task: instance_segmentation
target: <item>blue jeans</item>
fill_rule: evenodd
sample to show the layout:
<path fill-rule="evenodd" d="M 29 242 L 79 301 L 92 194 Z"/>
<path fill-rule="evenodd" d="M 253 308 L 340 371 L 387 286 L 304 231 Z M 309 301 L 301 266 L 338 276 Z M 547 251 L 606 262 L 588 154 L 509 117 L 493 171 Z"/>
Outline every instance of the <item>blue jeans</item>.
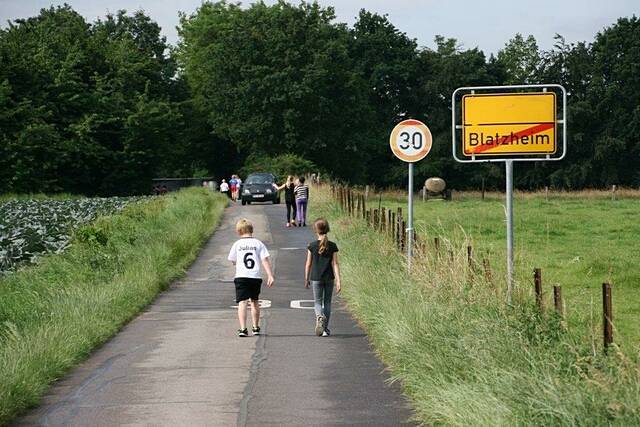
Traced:
<path fill-rule="evenodd" d="M 311 281 L 314 297 L 314 306 L 316 317 L 321 316 L 325 316 L 326 320 L 325 326 L 327 330 L 331 313 L 331 308 L 332 296 L 334 284 L 334 280 L 329 280 L 327 281 Z"/>
<path fill-rule="evenodd" d="M 296 203 L 297 211 L 296 217 L 299 225 L 306 224 L 307 201 L 307 199 L 296 199 Z"/>

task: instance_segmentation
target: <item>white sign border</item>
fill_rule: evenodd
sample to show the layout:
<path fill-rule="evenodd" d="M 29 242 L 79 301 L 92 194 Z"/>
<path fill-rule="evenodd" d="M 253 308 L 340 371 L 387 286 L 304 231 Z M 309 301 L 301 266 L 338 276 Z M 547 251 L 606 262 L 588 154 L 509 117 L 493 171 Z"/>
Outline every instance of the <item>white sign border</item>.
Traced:
<path fill-rule="evenodd" d="M 487 86 L 465 87 L 458 88 L 453 92 L 451 100 L 452 114 L 452 153 L 455 160 L 460 163 L 484 163 L 514 161 L 560 161 L 565 157 L 567 150 L 567 94 L 565 89 L 562 85 L 556 84 L 537 84 L 535 85 L 517 85 L 495 86 Z M 562 118 L 556 120 L 556 124 L 562 124 L 562 154 L 558 157 L 552 157 L 550 153 L 543 157 L 529 157 L 477 158 L 472 155 L 470 159 L 462 159 L 457 156 L 456 151 L 456 147 L 459 142 L 457 136 L 458 131 L 462 129 L 462 125 L 456 123 L 456 97 L 459 93 L 467 91 L 471 93 L 475 93 L 475 91 L 502 90 L 525 89 L 543 89 L 556 88 L 561 90 L 563 107 L 562 114 Z"/>

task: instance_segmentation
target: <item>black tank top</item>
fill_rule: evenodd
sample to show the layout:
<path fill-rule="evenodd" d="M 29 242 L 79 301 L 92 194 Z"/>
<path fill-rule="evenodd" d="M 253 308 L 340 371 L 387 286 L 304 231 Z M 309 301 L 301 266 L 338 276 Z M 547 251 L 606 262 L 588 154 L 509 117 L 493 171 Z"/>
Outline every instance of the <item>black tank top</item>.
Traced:
<path fill-rule="evenodd" d="M 292 183 L 291 185 L 285 185 L 285 190 L 284 188 L 285 194 L 285 201 L 287 202 L 294 203 L 295 201 L 295 195 L 294 190 L 296 185 Z"/>

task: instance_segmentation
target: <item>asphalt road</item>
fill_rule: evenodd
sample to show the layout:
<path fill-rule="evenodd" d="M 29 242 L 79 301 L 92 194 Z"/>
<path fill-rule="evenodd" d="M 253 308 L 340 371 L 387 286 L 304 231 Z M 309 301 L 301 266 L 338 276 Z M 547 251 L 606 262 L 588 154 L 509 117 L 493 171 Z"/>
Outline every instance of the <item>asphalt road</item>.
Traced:
<path fill-rule="evenodd" d="M 390 426 L 410 424 L 411 412 L 397 385 L 389 385 L 384 367 L 371 351 L 367 338 L 351 317 L 338 298 L 334 299 L 330 337 L 315 337 L 312 292 L 303 287 L 303 274 L 306 245 L 314 238 L 310 228 L 284 228 L 284 205 L 258 205 L 242 206 L 238 204 L 227 209 L 222 223 L 184 277 L 156 299 L 146 310 L 86 361 L 52 387 L 40 406 L 17 420 L 16 425 L 81 426 L 143 425 L 190 426 L 316 426 Z M 276 285 L 270 289 L 263 286 L 263 336 L 244 338 L 236 337 L 237 321 L 234 299 L 233 268 L 225 258 L 235 237 L 234 224 L 242 216 L 254 222 L 255 233 L 269 248 L 275 268 Z"/>

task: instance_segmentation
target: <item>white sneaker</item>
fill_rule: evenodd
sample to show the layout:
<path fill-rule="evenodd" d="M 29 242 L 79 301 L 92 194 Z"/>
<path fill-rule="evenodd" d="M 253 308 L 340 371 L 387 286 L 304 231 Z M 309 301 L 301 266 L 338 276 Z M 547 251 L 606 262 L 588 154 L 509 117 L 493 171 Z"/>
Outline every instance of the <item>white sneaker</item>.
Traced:
<path fill-rule="evenodd" d="M 322 337 L 327 337 L 331 335 L 329 334 L 328 331 L 325 330 L 324 332 L 323 330 Z"/>
<path fill-rule="evenodd" d="M 324 332 L 326 319 L 325 316 L 318 316 L 316 321 L 315 332 L 317 336 L 321 336 Z"/>

